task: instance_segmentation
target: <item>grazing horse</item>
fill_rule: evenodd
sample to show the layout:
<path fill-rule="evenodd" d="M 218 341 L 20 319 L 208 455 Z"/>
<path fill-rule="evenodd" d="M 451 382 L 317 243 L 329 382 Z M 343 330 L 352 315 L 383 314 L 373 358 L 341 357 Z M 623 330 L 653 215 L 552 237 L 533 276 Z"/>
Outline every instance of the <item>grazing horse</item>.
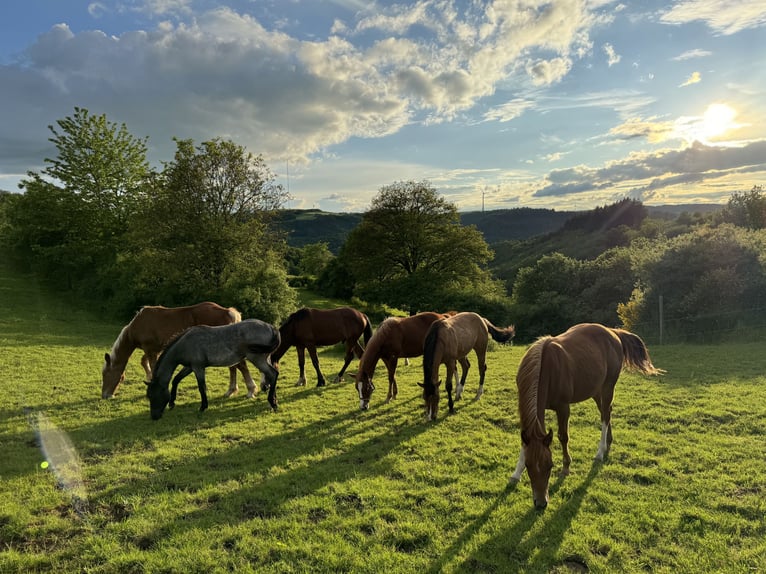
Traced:
<path fill-rule="evenodd" d="M 160 306 L 145 306 L 139 309 L 135 316 L 121 331 L 114 343 L 110 352 L 105 354 L 102 370 L 102 398 L 107 399 L 113 397 L 118 387 L 125 377 L 124 373 L 128 360 L 137 347 L 145 351 L 140 361 L 146 373 L 146 381 L 150 381 L 159 355 L 170 340 L 189 327 L 197 325 L 227 325 L 241 321 L 241 314 L 233 307 L 226 308 L 212 302 L 204 302 L 190 306 L 170 308 Z M 226 395 L 227 397 L 237 392 L 236 369 L 241 371 L 248 389 L 248 397 L 252 398 L 257 389 L 245 362 L 230 369 L 230 385 Z"/>
<path fill-rule="evenodd" d="M 367 410 L 375 387 L 372 381 L 375 368 L 379 360 L 383 361 L 387 369 L 389 386 L 386 404 L 397 397 L 398 391 L 395 375 L 399 358 L 417 357 L 423 355 L 423 345 L 427 331 L 433 322 L 455 314 L 453 313 L 442 314 L 433 312 L 423 312 L 407 317 L 389 317 L 381 323 L 365 347 L 356 376 L 356 386 L 360 401 L 360 410 Z M 464 372 L 468 368 L 466 359 L 459 359 Z"/>
<path fill-rule="evenodd" d="M 418 384 L 424 389 L 423 396 L 425 403 L 426 417 L 431 420 L 437 419 L 440 381 L 438 375 L 440 365 L 445 363 L 447 371 L 445 387 L 448 395 L 449 412 L 454 413 L 452 393 L 452 381 L 456 368 L 456 361 L 465 357 L 472 350 L 476 353 L 480 378 L 476 399 L 482 397 L 486 368 L 486 352 L 490 335 L 495 341 L 504 343 L 512 340 L 515 334 L 515 327 L 511 325 L 503 329 L 497 328 L 488 320 L 475 313 L 464 312 L 434 322 L 429 329 L 424 342 L 423 363 L 424 382 Z M 461 398 L 469 366 L 467 362 L 456 390 L 456 401 Z"/>
<path fill-rule="evenodd" d="M 341 342 L 345 343 L 345 363 L 333 382 L 341 381 L 346 370 L 354 356 L 361 357 L 363 350 L 357 341 L 363 334 L 365 346 L 372 336 L 372 328 L 369 318 L 359 311 L 349 307 L 342 307 L 337 309 L 325 310 L 310 308 L 302 308 L 289 316 L 279 329 L 281 338 L 281 342 L 270 357 L 275 366 L 291 346 L 296 346 L 299 368 L 299 378 L 295 385 L 300 386 L 306 385 L 305 370 L 305 349 L 308 352 L 317 375 L 317 387 L 325 386 L 326 382 L 320 369 L 317 353 L 317 347 L 333 345 Z"/>
<path fill-rule="evenodd" d="M 653 366 L 646 347 L 640 337 L 626 330 L 609 328 L 599 324 L 587 323 L 576 325 L 556 337 L 547 336 L 539 339 L 528 349 L 519 366 L 516 380 L 518 389 L 522 447 L 516 468 L 511 478 L 518 482 L 525 467 L 530 477 L 534 505 L 539 509 L 546 508 L 548 501 L 548 485 L 553 464 L 550 447 L 553 436 L 552 428 L 546 435 L 545 426 L 545 409 L 556 411 L 558 425 L 558 436 L 563 450 L 563 465 L 562 476 L 568 475 L 571 459 L 568 447 L 568 424 L 571 404 L 593 398 L 601 414 L 601 437 L 595 458 L 602 461 L 609 450 L 612 442 L 611 413 L 615 385 L 623 368 L 634 369 L 651 376 L 665 372 Z"/>
<path fill-rule="evenodd" d="M 278 371 L 269 360 L 269 356 L 280 343 L 279 331 L 271 325 L 256 319 L 248 319 L 234 324 L 222 326 L 195 326 L 188 329 L 168 344 L 157 362 L 151 382 L 147 383 L 147 396 L 150 401 L 151 418 L 156 420 L 161 417 L 166 406 L 174 407 L 179 382 L 193 371 L 196 377 L 201 398 L 200 412 L 206 410 L 208 406 L 205 372 L 207 366 L 231 366 L 249 360 L 260 370 L 269 389 L 268 400 L 273 409 L 277 410 L 276 387 Z M 172 380 L 172 389 L 168 392 L 168 385 L 178 364 L 184 366 Z"/>

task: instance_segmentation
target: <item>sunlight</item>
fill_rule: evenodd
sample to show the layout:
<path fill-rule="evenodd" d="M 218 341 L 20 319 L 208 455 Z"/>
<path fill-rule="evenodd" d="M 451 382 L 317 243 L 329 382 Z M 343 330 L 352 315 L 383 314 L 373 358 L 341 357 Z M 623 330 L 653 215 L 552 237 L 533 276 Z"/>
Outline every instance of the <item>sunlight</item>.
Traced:
<path fill-rule="evenodd" d="M 701 124 L 701 131 L 704 139 L 709 140 L 718 137 L 738 126 L 733 121 L 737 114 L 736 110 L 725 104 L 719 103 L 709 105 L 703 116 Z"/>

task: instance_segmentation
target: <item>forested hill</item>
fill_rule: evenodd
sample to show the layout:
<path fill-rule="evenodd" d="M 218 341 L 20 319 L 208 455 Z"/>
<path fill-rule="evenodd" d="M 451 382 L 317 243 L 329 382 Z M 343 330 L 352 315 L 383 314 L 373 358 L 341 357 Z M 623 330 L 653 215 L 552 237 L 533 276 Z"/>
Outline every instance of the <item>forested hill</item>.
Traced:
<path fill-rule="evenodd" d="M 569 220 L 580 221 L 587 221 L 592 213 L 598 217 L 599 208 L 590 212 L 558 211 L 548 209 L 523 207 L 519 208 L 484 211 L 476 211 L 460 213 L 460 220 L 463 225 L 474 225 L 485 236 L 485 241 L 491 245 L 513 240 L 518 241 L 549 234 L 562 229 Z M 287 209 L 277 212 L 276 217 L 277 226 L 286 233 L 288 245 L 295 247 L 302 247 L 308 244 L 325 242 L 333 253 L 337 254 L 349 232 L 359 224 L 362 218 L 362 213 L 334 213 L 313 209 L 304 210 L 296 209 Z M 698 212 L 703 213 L 722 207 L 711 205 L 669 205 L 646 207 L 650 217 L 673 219 L 683 212 L 693 213 Z"/>
<path fill-rule="evenodd" d="M 521 240 L 554 231 L 560 228 L 576 212 L 560 212 L 548 209 L 519 208 L 479 212 L 467 212 L 459 214 L 462 225 L 475 225 L 483 234 L 488 244 L 509 240 Z M 288 244 L 294 247 L 301 247 L 311 243 L 326 242 L 330 250 L 336 254 L 344 242 L 347 235 L 361 221 L 362 213 L 330 213 L 315 209 L 306 210 L 288 209 L 279 211 L 276 216 L 278 227 L 286 233 Z"/>

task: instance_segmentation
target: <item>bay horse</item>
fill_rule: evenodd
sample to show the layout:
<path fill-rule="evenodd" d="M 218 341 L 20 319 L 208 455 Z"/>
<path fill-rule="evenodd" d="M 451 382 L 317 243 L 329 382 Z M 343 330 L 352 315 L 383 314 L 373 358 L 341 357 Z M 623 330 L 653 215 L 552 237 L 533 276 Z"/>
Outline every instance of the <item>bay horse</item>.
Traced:
<path fill-rule="evenodd" d="M 446 313 L 422 312 L 408 317 L 389 317 L 380 324 L 367 344 L 360 360 L 355 382 L 360 401 L 360 410 L 367 410 L 375 387 L 372 381 L 375 368 L 379 360 L 383 361 L 388 373 L 388 393 L 385 403 L 397 398 L 398 390 L 395 375 L 399 358 L 407 359 L 423 355 L 423 345 L 427 331 L 433 322 L 455 314 L 454 312 Z M 464 372 L 468 368 L 466 359 L 461 357 L 460 361 Z"/>
<path fill-rule="evenodd" d="M 516 328 L 512 325 L 502 329 L 496 327 L 488 320 L 473 312 L 463 312 L 434 322 L 429 328 L 424 342 L 423 363 L 424 382 L 419 384 L 423 389 L 423 395 L 427 420 L 436 420 L 438 410 L 440 381 L 438 374 L 440 365 L 445 363 L 447 371 L 445 387 L 448 395 L 449 412 L 454 414 L 454 405 L 452 395 L 452 381 L 456 368 L 456 361 L 465 357 L 472 349 L 476 354 L 480 379 L 476 400 L 482 396 L 486 369 L 486 352 L 490 335 L 497 342 L 504 343 L 513 340 Z M 456 389 L 456 401 L 461 398 L 469 365 L 468 361 Z"/>
<path fill-rule="evenodd" d="M 611 415 L 615 384 L 623 368 L 635 370 L 648 375 L 663 374 L 663 370 L 654 367 L 645 344 L 640 337 L 626 330 L 610 328 L 594 323 L 576 324 L 564 333 L 554 337 L 548 336 L 542 337 L 532 344 L 521 360 L 516 377 L 521 425 L 521 450 L 518 463 L 511 479 L 519 482 L 525 467 L 529 474 L 535 508 L 544 509 L 548 502 L 548 485 L 553 464 L 550 446 L 553 438 L 552 428 L 546 435 L 545 426 L 545 409 L 556 411 L 558 426 L 558 435 L 563 451 L 563 476 L 569 475 L 571 457 L 568 449 L 570 405 L 592 398 L 598 407 L 601 417 L 601 437 L 595 458 L 602 461 L 609 451 L 612 441 Z"/>
<path fill-rule="evenodd" d="M 233 366 L 249 360 L 259 369 L 269 390 L 268 400 L 273 410 L 277 410 L 276 385 L 278 370 L 270 363 L 269 356 L 280 343 L 279 331 L 273 326 L 257 319 L 249 319 L 229 325 L 213 326 L 192 326 L 168 344 L 156 364 L 151 382 L 147 383 L 147 396 L 150 402 L 150 413 L 153 420 L 160 419 L 166 406 L 174 407 L 179 382 L 193 372 L 196 378 L 201 398 L 200 412 L 206 410 L 208 406 L 205 372 L 207 366 Z M 179 365 L 183 366 L 172 380 L 172 389 L 168 392 L 168 386 L 175 370 Z"/>
<path fill-rule="evenodd" d="M 372 328 L 369 318 L 358 310 L 348 307 L 326 310 L 304 307 L 289 316 L 279 329 L 281 342 L 271 355 L 272 362 L 276 365 L 291 346 L 296 346 L 299 368 L 299 378 L 296 383 L 298 387 L 306 384 L 305 369 L 305 353 L 307 349 L 317 376 L 317 387 L 325 386 L 326 381 L 320 369 L 317 353 L 317 347 L 333 345 L 341 342 L 345 343 L 344 364 L 333 382 L 341 381 L 346 370 L 354 356 L 361 357 L 363 350 L 358 341 L 363 335 L 365 346 L 372 336 Z"/>
<path fill-rule="evenodd" d="M 189 327 L 197 325 L 227 325 L 241 321 L 241 316 L 238 310 L 232 307 L 226 308 L 212 302 L 204 302 L 195 305 L 171 308 L 160 306 L 142 306 L 130 322 L 121 330 L 110 351 L 104 355 L 104 364 L 102 368 L 102 399 L 112 398 L 125 377 L 124 372 L 128 361 L 135 349 L 140 348 L 144 353 L 141 359 L 141 364 L 144 368 L 147 382 L 152 379 L 152 373 L 159 355 L 170 340 Z M 226 393 L 227 397 L 237 392 L 236 369 L 240 370 L 247 386 L 249 399 L 256 393 L 257 389 L 245 362 L 230 368 L 230 386 Z"/>

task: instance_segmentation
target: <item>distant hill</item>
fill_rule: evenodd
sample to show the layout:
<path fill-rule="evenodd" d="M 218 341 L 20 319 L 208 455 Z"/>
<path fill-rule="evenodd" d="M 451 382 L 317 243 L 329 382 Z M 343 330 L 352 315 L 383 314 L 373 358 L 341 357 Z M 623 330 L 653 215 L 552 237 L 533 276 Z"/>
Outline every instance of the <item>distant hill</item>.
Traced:
<path fill-rule="evenodd" d="M 521 207 L 521 208 L 464 212 L 459 214 L 461 225 L 474 225 L 484 236 L 487 243 L 503 252 L 509 245 L 496 245 L 510 242 L 525 241 L 534 238 L 541 238 L 562 229 L 569 220 L 587 219 L 590 212 L 566 211 L 557 211 L 550 209 Z M 333 253 L 337 254 L 346 239 L 348 233 L 362 221 L 362 213 L 333 213 L 315 209 L 285 209 L 275 213 L 277 227 L 285 233 L 288 244 L 294 247 L 302 247 L 310 243 L 325 242 Z M 722 205 L 702 204 L 646 206 L 649 218 L 674 219 L 683 212 L 692 213 L 705 213 L 721 209 Z M 578 244 L 586 239 L 581 237 Z"/>

